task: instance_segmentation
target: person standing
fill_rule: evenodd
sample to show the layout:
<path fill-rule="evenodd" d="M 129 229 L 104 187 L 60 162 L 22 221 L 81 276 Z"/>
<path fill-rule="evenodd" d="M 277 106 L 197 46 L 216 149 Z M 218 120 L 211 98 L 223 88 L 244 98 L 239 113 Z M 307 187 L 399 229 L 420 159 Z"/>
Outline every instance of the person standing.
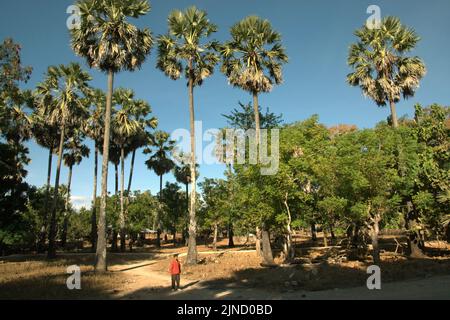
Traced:
<path fill-rule="evenodd" d="M 181 264 L 178 259 L 178 254 L 174 254 L 169 266 L 169 272 L 171 275 L 172 285 L 172 289 L 173 291 L 181 289 L 180 288 L 180 282 L 181 268 Z"/>

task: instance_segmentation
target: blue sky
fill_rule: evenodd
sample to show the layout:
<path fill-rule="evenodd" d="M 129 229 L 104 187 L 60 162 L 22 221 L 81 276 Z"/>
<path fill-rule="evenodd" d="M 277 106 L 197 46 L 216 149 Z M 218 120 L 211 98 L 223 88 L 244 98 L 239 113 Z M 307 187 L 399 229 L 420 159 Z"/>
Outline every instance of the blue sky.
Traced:
<path fill-rule="evenodd" d="M 398 115 L 412 114 L 415 102 L 427 105 L 435 102 L 448 105 L 450 101 L 450 43 L 449 39 L 450 23 L 450 0 L 415 1 L 407 0 L 384 1 L 346 0 L 335 1 L 323 0 L 231 0 L 223 1 L 201 0 L 152 0 L 152 12 L 135 23 L 141 27 L 148 26 L 156 36 L 167 31 L 166 19 L 172 8 L 184 9 L 191 5 L 207 10 L 210 20 L 220 26 L 215 38 L 221 42 L 227 39 L 230 26 L 247 15 L 256 14 L 271 21 L 275 29 L 281 33 L 290 61 L 284 70 L 284 84 L 260 97 L 260 104 L 277 113 L 282 113 L 286 122 L 294 122 L 318 113 L 322 122 L 328 125 L 342 123 L 355 124 L 361 127 L 371 127 L 388 116 L 388 108 L 379 108 L 371 101 L 363 97 L 359 89 L 350 87 L 344 81 L 349 71 L 346 62 L 349 45 L 356 40 L 352 33 L 363 24 L 369 16 L 366 12 L 368 6 L 374 4 L 380 6 L 382 16 L 394 15 L 399 17 L 403 23 L 415 29 L 422 39 L 413 54 L 420 56 L 425 62 L 429 71 L 415 97 L 398 105 Z M 75 61 L 85 64 L 83 60 L 75 56 L 70 47 L 66 22 L 69 16 L 65 9 L 74 2 L 69 0 L 17 0 L 2 2 L 0 14 L 0 39 L 11 37 L 22 46 L 22 59 L 24 64 L 33 66 L 32 79 L 23 87 L 32 88 L 43 79 L 43 75 L 49 65 L 64 64 Z M 170 132 L 178 128 L 189 128 L 188 97 L 184 80 L 172 81 L 155 68 L 155 49 L 140 71 L 132 73 L 124 72 L 116 76 L 115 85 L 134 89 L 137 97 L 147 100 L 152 106 L 154 115 L 160 119 L 160 129 Z M 196 90 L 196 119 L 203 121 L 203 129 L 224 127 L 225 121 L 221 115 L 228 112 L 237 106 L 238 101 L 249 102 L 251 97 L 245 92 L 228 86 L 226 79 L 217 70 L 216 74 Z M 93 156 L 74 169 L 72 192 L 75 206 L 89 203 L 92 192 Z M 31 141 L 29 145 L 31 162 L 27 182 L 41 187 L 46 181 L 47 153 Z M 136 161 L 136 170 L 133 183 L 133 189 L 157 191 L 159 182 L 156 176 L 147 170 L 144 163 L 146 157 L 139 152 Z M 224 169 L 217 165 L 201 166 L 201 177 L 220 177 Z M 90 69 L 93 78 L 92 85 L 106 90 L 106 75 Z M 114 170 L 110 166 L 109 191 L 114 189 Z M 62 183 L 66 183 L 67 169 L 62 170 Z M 165 180 L 173 181 L 172 175 L 166 175 Z"/>

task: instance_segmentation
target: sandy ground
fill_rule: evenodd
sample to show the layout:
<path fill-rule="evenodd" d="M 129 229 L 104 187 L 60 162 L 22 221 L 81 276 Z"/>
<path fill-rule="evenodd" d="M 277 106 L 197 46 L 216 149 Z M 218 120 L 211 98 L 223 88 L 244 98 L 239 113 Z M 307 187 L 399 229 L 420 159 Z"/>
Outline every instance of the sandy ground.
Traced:
<path fill-rule="evenodd" d="M 260 289 L 240 287 L 231 284 L 222 288 L 211 286 L 205 281 L 190 279 L 183 277 L 181 285 L 183 289 L 174 293 L 170 288 L 170 280 L 167 274 L 151 270 L 147 264 L 136 264 L 123 269 L 115 269 L 114 272 L 121 272 L 135 279 L 122 291 L 117 293 L 116 299 L 124 299 L 153 300 L 157 299 L 192 300 L 215 299 L 262 300 L 332 300 L 336 299 L 349 300 L 369 300 L 388 299 L 399 300 L 403 299 L 414 300 L 425 300 L 429 299 L 450 300 L 450 276 L 435 276 L 430 278 L 388 283 L 382 285 L 381 290 L 368 290 L 365 286 L 353 288 L 339 289 L 310 292 L 301 290 L 288 292 L 280 292 Z"/>

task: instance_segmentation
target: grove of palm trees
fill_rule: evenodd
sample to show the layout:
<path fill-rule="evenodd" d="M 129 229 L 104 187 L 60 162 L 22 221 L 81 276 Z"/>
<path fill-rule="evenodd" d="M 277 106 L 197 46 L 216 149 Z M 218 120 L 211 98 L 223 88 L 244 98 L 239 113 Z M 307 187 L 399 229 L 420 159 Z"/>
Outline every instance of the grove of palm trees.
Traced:
<path fill-rule="evenodd" d="M 0 299 L 241 299 L 450 299 L 450 109 L 448 52 L 446 22 L 438 23 L 430 40 L 420 34 L 429 32 L 428 24 L 410 18 L 419 13 L 386 8 L 376 28 L 367 23 L 366 8 L 356 1 L 348 0 L 346 6 L 358 6 L 359 20 L 312 28 L 305 33 L 290 14 L 283 20 L 275 13 L 277 6 L 292 6 L 314 15 L 324 8 L 301 2 L 287 4 L 262 2 L 261 7 L 232 11 L 220 3 L 174 8 L 160 0 L 77 0 L 71 28 L 41 21 L 60 36 L 49 48 L 41 34 L 34 40 L 12 28 L 0 28 Z M 168 269 L 176 257 L 181 264 L 181 290 L 171 290 Z M 79 268 L 81 288 L 70 288 L 68 266 Z M 368 278 L 374 265 L 379 271 L 381 288 L 371 289 Z M 216 127 L 214 134 L 204 134 L 207 127 Z M 321 40 L 322 31 L 330 36 Z M 179 131 L 186 134 L 181 142 Z"/>

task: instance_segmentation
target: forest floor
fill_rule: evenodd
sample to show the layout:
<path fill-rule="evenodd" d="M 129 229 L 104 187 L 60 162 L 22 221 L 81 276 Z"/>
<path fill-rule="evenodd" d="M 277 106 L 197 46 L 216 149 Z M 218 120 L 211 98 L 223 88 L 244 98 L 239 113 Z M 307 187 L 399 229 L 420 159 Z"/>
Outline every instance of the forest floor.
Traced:
<path fill-rule="evenodd" d="M 382 255 L 381 272 L 382 290 L 371 291 L 366 288 L 367 269 L 372 263 L 370 256 L 358 261 L 350 261 L 345 257 L 343 249 L 336 245 L 325 248 L 306 240 L 298 239 L 297 254 L 300 258 L 293 264 L 283 265 L 276 251 L 278 266 L 273 268 L 262 267 L 253 248 L 241 245 L 230 250 L 226 246 L 226 241 L 220 242 L 217 252 L 206 246 L 198 246 L 200 263 L 194 266 L 184 266 L 186 247 L 175 248 L 170 243 L 157 251 L 151 248 L 140 249 L 133 253 L 112 253 L 108 255 L 109 272 L 105 274 L 94 274 L 92 265 L 95 255 L 87 253 L 60 253 L 57 260 L 48 262 L 43 255 L 16 255 L 0 258 L 0 299 L 186 299 L 190 300 L 207 299 L 450 299 L 450 245 L 439 242 L 428 243 L 427 259 L 410 259 L 397 252 L 401 251 L 393 237 L 384 237 L 381 242 L 383 250 Z M 173 293 L 170 288 L 170 277 L 167 270 L 172 253 L 179 253 L 182 266 L 181 290 Z M 80 266 L 82 274 L 81 283 L 82 290 L 68 290 L 66 286 L 67 267 L 72 265 Z"/>

